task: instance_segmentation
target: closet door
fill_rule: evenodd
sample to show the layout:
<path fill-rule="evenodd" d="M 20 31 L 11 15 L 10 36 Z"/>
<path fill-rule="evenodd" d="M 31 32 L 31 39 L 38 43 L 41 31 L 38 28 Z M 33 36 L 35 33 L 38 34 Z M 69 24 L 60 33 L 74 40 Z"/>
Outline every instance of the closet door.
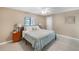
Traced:
<path fill-rule="evenodd" d="M 49 30 L 53 30 L 53 16 L 50 16 L 46 17 L 47 29 Z"/>

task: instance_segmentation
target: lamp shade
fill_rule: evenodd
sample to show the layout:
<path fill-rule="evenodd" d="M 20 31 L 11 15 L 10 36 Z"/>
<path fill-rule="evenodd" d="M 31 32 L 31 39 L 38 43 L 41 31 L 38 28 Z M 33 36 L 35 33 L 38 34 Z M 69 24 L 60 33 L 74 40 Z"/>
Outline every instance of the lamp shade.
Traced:
<path fill-rule="evenodd" d="M 18 27 L 22 27 L 22 24 L 18 24 Z"/>

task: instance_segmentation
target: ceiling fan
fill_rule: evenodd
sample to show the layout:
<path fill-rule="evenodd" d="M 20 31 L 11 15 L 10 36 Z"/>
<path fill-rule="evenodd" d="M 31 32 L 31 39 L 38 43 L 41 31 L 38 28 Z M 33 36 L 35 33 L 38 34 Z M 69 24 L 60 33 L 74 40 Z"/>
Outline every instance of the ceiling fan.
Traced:
<path fill-rule="evenodd" d="M 44 15 L 46 15 L 51 12 L 51 8 L 45 7 L 43 7 L 41 13 Z"/>

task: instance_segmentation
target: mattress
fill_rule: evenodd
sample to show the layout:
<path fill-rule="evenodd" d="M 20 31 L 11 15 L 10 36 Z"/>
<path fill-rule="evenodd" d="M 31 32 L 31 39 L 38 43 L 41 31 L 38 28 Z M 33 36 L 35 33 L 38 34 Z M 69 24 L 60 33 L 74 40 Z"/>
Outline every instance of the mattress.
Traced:
<path fill-rule="evenodd" d="M 54 39 L 55 39 L 55 32 L 53 31 L 45 30 L 41 29 L 43 30 L 38 30 L 32 31 L 28 32 L 30 31 L 23 31 L 23 36 L 27 41 L 31 43 L 33 48 L 35 49 L 33 50 L 40 50 L 51 41 Z"/>

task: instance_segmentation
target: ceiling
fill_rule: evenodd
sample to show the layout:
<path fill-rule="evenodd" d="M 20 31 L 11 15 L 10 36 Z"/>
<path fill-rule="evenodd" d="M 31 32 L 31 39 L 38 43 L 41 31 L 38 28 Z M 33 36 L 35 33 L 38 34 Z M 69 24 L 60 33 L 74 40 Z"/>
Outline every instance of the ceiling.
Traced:
<path fill-rule="evenodd" d="M 79 10 L 79 7 L 9 7 L 9 8 L 18 10 L 26 12 L 28 12 L 36 14 L 45 16 L 53 14 L 65 12 L 75 10 Z M 47 9 L 46 14 L 44 11 Z M 42 13 L 43 10 L 44 13 Z"/>

